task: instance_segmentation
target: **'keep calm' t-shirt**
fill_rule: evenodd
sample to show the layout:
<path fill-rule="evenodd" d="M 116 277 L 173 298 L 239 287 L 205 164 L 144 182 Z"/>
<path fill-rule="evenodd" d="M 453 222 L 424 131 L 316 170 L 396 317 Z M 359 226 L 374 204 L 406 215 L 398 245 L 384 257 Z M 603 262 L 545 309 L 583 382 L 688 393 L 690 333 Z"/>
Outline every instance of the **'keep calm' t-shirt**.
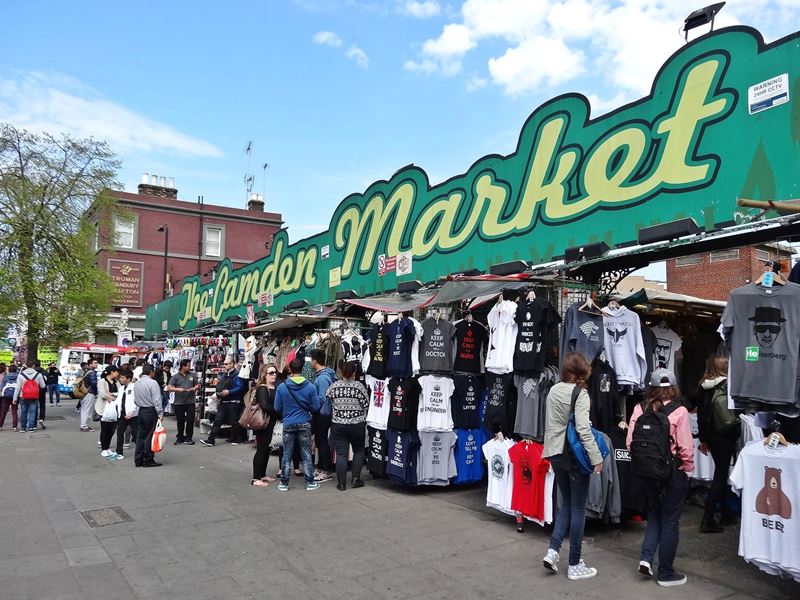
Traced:
<path fill-rule="evenodd" d="M 368 442 L 366 465 L 369 472 L 377 476 L 384 476 L 386 473 L 386 469 L 388 449 L 388 443 L 386 431 L 367 426 Z"/>
<path fill-rule="evenodd" d="M 453 353 L 452 340 L 454 333 L 453 325 L 448 321 L 443 319 L 427 318 L 421 323 L 423 334 L 420 346 L 420 370 L 424 372 L 432 372 L 447 373 L 453 370 Z"/>
<path fill-rule="evenodd" d="M 486 387 L 481 377 L 470 375 L 454 375 L 454 392 L 451 401 L 453 422 L 456 429 L 474 429 L 480 427 L 479 408 L 480 402 L 485 392 Z"/>
<path fill-rule="evenodd" d="M 403 431 L 410 431 L 416 429 L 419 400 L 421 388 L 416 379 L 410 377 L 401 379 L 395 377 L 389 381 L 388 388 L 390 396 L 390 407 L 388 419 L 388 428 Z"/>
<path fill-rule="evenodd" d="M 413 322 L 408 318 L 404 317 L 395 320 L 389 325 L 388 330 L 389 347 L 387 369 L 387 375 L 391 377 L 408 377 L 412 375 L 411 351 L 414 340 L 416 336 L 416 332 Z"/>
<path fill-rule="evenodd" d="M 482 480 L 483 476 L 483 462 L 481 458 L 481 451 L 483 438 L 481 429 L 455 429 L 457 437 L 455 448 L 455 457 L 457 474 L 453 482 L 457 484 L 466 484 Z"/>
<path fill-rule="evenodd" d="M 453 379 L 447 377 L 428 375 L 418 378 L 422 390 L 419 404 L 417 424 L 419 431 L 449 431 L 453 429 L 453 423 L 451 409 L 451 399 L 454 389 Z"/>
<path fill-rule="evenodd" d="M 454 453 L 454 447 L 458 438 L 454 432 L 447 432 L 419 432 L 420 443 L 417 472 L 418 472 L 418 484 L 435 483 L 448 483 L 451 478 L 457 475 Z"/>
<path fill-rule="evenodd" d="M 483 353 L 485 354 L 488 338 L 488 332 L 484 326 L 478 323 L 465 320 L 455 324 L 455 355 L 453 369 L 457 372 L 461 372 L 477 374 L 481 373 Z"/>

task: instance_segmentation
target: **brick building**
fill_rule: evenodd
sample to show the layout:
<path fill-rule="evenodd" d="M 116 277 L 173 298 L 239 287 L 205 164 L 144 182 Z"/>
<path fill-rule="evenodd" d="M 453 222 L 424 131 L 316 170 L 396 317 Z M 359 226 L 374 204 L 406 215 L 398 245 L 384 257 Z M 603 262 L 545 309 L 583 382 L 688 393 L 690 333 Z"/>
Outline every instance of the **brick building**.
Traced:
<path fill-rule="evenodd" d="M 793 249 L 787 244 L 766 243 L 761 245 L 749 246 L 706 253 L 686 256 L 666 261 L 667 291 L 709 299 L 726 301 L 731 290 L 756 280 L 764 271 L 765 262 L 769 260 L 780 260 L 782 274 L 787 278 L 792 266 Z"/>
<path fill-rule="evenodd" d="M 117 330 L 128 329 L 137 337 L 143 336 L 145 308 L 179 289 L 182 278 L 200 273 L 204 282 L 210 279 L 217 264 L 224 258 L 229 258 L 236 269 L 265 256 L 272 236 L 283 226 L 281 214 L 264 211 L 264 202 L 260 195 L 253 194 L 246 208 L 234 208 L 180 200 L 172 178 L 145 175 L 136 193 L 113 191 L 120 209 L 119 214 L 108 220 L 94 214 L 96 263 L 98 267 L 108 271 L 117 289 L 116 305 L 97 331 L 97 341 L 117 343 Z M 165 242 L 167 258 L 166 275 L 164 271 Z"/>

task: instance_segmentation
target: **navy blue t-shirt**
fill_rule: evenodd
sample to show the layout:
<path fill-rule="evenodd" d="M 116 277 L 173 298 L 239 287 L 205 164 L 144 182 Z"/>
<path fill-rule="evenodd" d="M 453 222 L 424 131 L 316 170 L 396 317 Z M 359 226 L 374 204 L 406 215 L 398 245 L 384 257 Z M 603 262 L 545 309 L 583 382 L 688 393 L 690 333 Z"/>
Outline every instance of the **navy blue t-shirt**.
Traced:
<path fill-rule="evenodd" d="M 454 383 L 454 391 L 451 401 L 451 406 L 454 429 L 474 429 L 480 426 L 481 419 L 479 413 L 479 407 L 486 389 L 482 377 L 471 375 L 455 375 L 453 379 Z"/>
<path fill-rule="evenodd" d="M 387 429 L 386 433 L 388 442 L 388 462 L 386 468 L 386 474 L 392 481 L 406 485 L 417 485 L 417 457 L 419 446 L 419 439 L 416 432 L 403 432 L 391 429 Z"/>
<path fill-rule="evenodd" d="M 457 476 L 453 479 L 453 483 L 458 484 L 463 484 L 481 481 L 483 477 L 483 467 L 482 456 L 483 434 L 480 428 L 468 430 L 462 429 L 455 430 L 457 437 L 455 448 L 455 458 L 457 470 Z"/>
<path fill-rule="evenodd" d="M 387 377 L 410 377 L 412 374 L 411 355 L 411 347 L 416 334 L 414 325 L 409 318 L 404 317 L 396 320 L 389 325 L 388 329 L 389 347 Z"/>

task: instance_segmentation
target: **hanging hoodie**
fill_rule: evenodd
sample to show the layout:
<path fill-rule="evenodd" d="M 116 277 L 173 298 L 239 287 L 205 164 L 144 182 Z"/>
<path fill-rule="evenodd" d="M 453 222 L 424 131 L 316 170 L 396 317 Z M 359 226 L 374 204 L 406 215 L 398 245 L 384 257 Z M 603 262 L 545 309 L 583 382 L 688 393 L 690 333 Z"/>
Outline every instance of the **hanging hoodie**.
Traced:
<path fill-rule="evenodd" d="M 575 303 L 569 307 L 564 317 L 560 351 L 561 360 L 566 353 L 574 351 L 579 352 L 590 362 L 603 350 L 604 344 L 603 316 L 579 310 L 582 303 Z"/>
<path fill-rule="evenodd" d="M 622 306 L 618 308 L 605 308 L 606 315 L 603 319 L 604 331 L 604 346 L 607 359 L 616 373 L 618 383 L 624 385 L 643 386 L 647 367 L 639 316 L 626 307 Z"/>

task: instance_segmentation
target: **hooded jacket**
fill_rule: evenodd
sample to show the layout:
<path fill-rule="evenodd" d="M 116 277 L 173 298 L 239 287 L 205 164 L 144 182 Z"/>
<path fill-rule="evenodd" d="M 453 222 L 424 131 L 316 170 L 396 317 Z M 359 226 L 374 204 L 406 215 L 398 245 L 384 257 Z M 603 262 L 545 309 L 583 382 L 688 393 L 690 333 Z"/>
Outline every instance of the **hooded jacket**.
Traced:
<path fill-rule="evenodd" d="M 43 376 L 34 368 L 26 367 L 19 372 L 19 375 L 16 381 L 16 386 L 13 399 L 16 403 L 20 398 L 22 387 L 27 379 L 34 380 L 40 389 L 45 388 L 46 384 Z"/>
<path fill-rule="evenodd" d="M 301 376 L 292 376 L 278 387 L 275 397 L 275 411 L 283 414 L 283 421 L 284 427 L 291 425 L 298 425 L 310 423 L 313 413 L 319 412 L 320 406 L 319 398 L 314 386 Z"/>
<path fill-rule="evenodd" d="M 331 384 L 336 381 L 336 374 L 330 367 L 325 367 L 317 371 L 313 385 L 316 389 L 320 407 L 319 411 L 322 416 L 330 416 L 332 413 L 330 400 L 327 396 L 327 391 Z"/>
<path fill-rule="evenodd" d="M 716 430 L 714 422 L 712 401 L 717 390 L 718 389 L 727 395 L 727 378 L 723 376 L 710 379 L 704 379 L 701 383 L 700 389 L 698 392 L 698 408 L 697 412 L 698 432 L 701 443 L 713 443 L 723 438 L 729 437 L 736 438 L 739 434 L 739 430 L 733 430 L 726 434 L 721 434 Z"/>

